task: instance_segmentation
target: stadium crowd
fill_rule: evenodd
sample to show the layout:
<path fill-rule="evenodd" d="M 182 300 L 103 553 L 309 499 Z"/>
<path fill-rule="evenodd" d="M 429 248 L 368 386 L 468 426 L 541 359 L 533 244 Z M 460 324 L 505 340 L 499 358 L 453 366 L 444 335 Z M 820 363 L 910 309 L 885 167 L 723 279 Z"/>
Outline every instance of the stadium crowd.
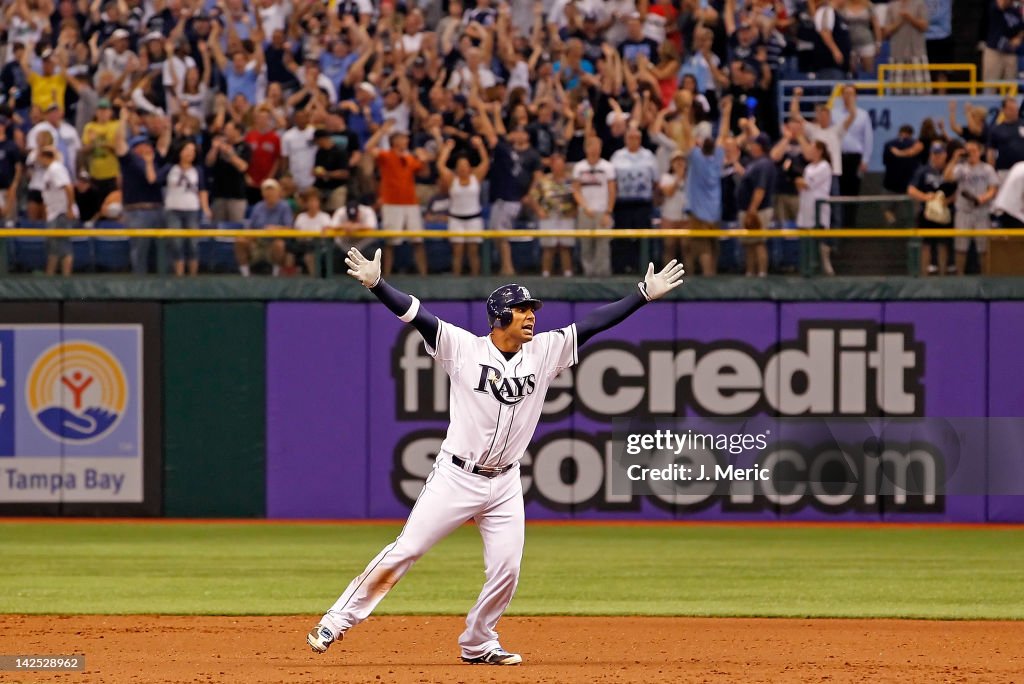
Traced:
<path fill-rule="evenodd" d="M 3 8 L 0 84 L 0 210 L 9 218 L 63 227 L 107 220 L 141 228 L 241 225 L 252 228 L 290 227 L 316 234 L 326 228 L 416 230 L 435 217 L 457 232 L 518 228 L 528 221 L 542 229 L 596 228 L 826 226 L 837 221 L 815 203 L 834 194 L 857 195 L 872 152 L 872 125 L 850 86 L 832 109 L 801 110 L 798 90 L 785 120 L 779 121 L 777 82 L 806 72 L 839 79 L 871 71 L 884 43 L 901 62 L 949 61 L 952 0 L 897 0 L 876 7 L 866 0 L 410 0 L 9 0 Z M 949 113 L 951 137 L 935 126 L 905 130 L 885 148 L 886 189 L 921 201 L 920 225 L 986 224 L 1001 176 L 1024 157 L 1024 129 L 1017 122 L 1017 102 L 1008 98 L 999 123 L 987 122 L 983 112 Z M 639 240 L 581 240 L 554 236 L 541 239 L 540 272 L 596 276 L 637 271 Z M 273 275 L 315 271 L 315 253 L 306 240 L 261 240 L 236 239 L 234 259 L 243 276 L 263 263 Z M 1020 8 L 1010 0 L 992 0 L 984 66 L 1007 78 L 1024 34 Z M 653 248 L 666 258 L 683 254 L 694 273 L 716 273 L 718 240 L 666 240 Z M 453 274 L 480 272 L 480 237 L 451 238 Z M 175 273 L 195 273 L 199 267 L 195 240 L 172 240 L 169 247 Z M 48 239 L 48 273 L 73 271 L 69 240 Z M 766 241 L 749 239 L 744 246 L 747 276 L 768 273 Z M 137 274 L 153 269 L 153 241 L 133 239 L 131 265 Z M 512 244 L 496 241 L 501 273 L 515 273 Z M 412 239 L 412 265 L 420 275 L 429 272 L 423 240 Z M 385 243 L 384 270 L 391 273 L 398 239 Z M 952 246 L 941 241 L 927 245 L 946 259 Z M 830 274 L 829 246 L 821 245 L 822 269 Z"/>

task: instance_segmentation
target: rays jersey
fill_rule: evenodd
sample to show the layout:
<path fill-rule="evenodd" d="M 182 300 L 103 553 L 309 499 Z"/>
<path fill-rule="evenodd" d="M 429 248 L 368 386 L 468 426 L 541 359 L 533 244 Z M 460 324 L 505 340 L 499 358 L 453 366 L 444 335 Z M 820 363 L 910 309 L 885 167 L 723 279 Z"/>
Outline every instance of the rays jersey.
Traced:
<path fill-rule="evenodd" d="M 560 372 L 578 362 L 576 325 L 537 334 L 507 361 L 488 336 L 479 336 L 440 320 L 435 350 L 425 341 L 426 351 L 443 366 L 450 378 L 450 425 L 440 450 L 481 466 L 500 467 L 519 460 L 529 445 L 540 417 L 550 381 Z"/>

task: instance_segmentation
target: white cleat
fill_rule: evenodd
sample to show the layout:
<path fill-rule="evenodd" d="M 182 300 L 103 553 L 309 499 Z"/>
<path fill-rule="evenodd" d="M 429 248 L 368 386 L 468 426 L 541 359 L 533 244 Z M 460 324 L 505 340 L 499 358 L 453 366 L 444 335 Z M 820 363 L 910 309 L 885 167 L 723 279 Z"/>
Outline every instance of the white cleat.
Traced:
<path fill-rule="evenodd" d="M 321 623 L 311 630 L 307 636 L 307 643 L 311 648 L 313 652 L 322 654 L 326 652 L 331 644 L 336 641 L 341 641 L 344 637 L 343 633 L 336 637 L 330 629 Z"/>
<path fill-rule="evenodd" d="M 481 664 L 505 666 L 518 665 L 522 663 L 522 658 L 520 654 L 510 653 L 499 647 L 478 658 L 470 658 L 462 657 L 463 661 L 470 664 Z"/>

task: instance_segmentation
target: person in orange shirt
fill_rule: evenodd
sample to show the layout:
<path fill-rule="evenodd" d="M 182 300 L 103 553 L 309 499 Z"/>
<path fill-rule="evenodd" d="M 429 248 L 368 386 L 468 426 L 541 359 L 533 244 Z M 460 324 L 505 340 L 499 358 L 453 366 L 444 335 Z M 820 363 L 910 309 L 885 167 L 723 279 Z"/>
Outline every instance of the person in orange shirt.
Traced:
<path fill-rule="evenodd" d="M 366 152 L 375 159 L 380 173 L 379 193 L 382 206 L 382 229 L 387 230 L 423 231 L 423 224 L 421 210 L 415 191 L 415 174 L 426 175 L 428 167 L 424 152 L 420 150 L 415 154 L 409 152 L 409 134 L 404 131 L 392 131 L 394 124 L 393 120 L 386 120 L 367 142 Z M 427 275 L 427 259 L 423 238 L 411 238 L 417 272 L 421 275 Z M 383 270 L 385 275 L 390 275 L 393 267 L 394 246 L 402 244 L 403 239 L 390 239 L 385 247 L 383 257 Z M 382 150 L 377 147 L 383 134 L 389 134 L 390 150 Z"/>

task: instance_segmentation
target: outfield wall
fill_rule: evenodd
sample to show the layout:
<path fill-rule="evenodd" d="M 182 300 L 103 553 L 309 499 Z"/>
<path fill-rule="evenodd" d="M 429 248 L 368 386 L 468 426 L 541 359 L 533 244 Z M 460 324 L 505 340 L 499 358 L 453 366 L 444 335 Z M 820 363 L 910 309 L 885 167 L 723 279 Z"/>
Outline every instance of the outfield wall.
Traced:
<path fill-rule="evenodd" d="M 67 514 L 160 514 L 185 517 L 398 518 L 407 515 L 447 426 L 447 377 L 432 365 L 417 336 L 358 290 L 345 301 L 288 301 L 0 302 L 0 399 L 0 513 Z M 718 496 L 691 503 L 621 496 L 610 488 L 607 469 L 612 419 L 624 416 L 782 416 L 812 413 L 860 418 L 903 415 L 948 418 L 1024 416 L 1024 386 L 1020 383 L 1019 341 L 1024 338 L 1024 300 L 933 301 L 776 301 L 733 298 L 729 301 L 671 301 L 649 306 L 581 348 L 579 365 L 553 382 L 534 444 L 523 466 L 530 519 L 839 520 L 1024 521 L 1024 497 L 1006 483 L 1022 479 L 1024 448 L 965 452 L 957 466 L 993 485 L 925 504 L 914 497 L 898 503 L 888 496 L 833 505 L 808 496 L 782 507 L 756 489 L 752 498 Z M 137 325 L 142 371 L 128 386 L 124 415 L 139 415 L 143 479 L 136 497 L 68 481 L 84 454 L 68 435 L 46 434 L 40 401 L 30 405 L 35 360 L 56 343 L 74 342 L 82 325 Z M 442 319 L 481 334 L 487 329 L 483 306 L 474 301 L 440 300 L 428 305 Z M 559 327 L 578 319 L 600 302 L 547 300 L 539 316 L 540 329 Z M 35 490 L 9 474 L 15 455 L 61 475 Z M 90 434 L 91 455 L 127 458 L 124 435 Z M 53 342 L 40 345 L 16 331 L 44 320 L 59 332 Z M 77 407 L 57 392 L 53 401 L 75 414 L 85 405 L 106 406 L 100 380 Z M 24 450 L 45 438 L 55 443 L 56 454 Z M 865 285 L 869 292 L 902 285 Z M 64 369 L 74 372 L 74 358 L 69 354 Z M 59 373 L 49 379 L 59 389 Z"/>

